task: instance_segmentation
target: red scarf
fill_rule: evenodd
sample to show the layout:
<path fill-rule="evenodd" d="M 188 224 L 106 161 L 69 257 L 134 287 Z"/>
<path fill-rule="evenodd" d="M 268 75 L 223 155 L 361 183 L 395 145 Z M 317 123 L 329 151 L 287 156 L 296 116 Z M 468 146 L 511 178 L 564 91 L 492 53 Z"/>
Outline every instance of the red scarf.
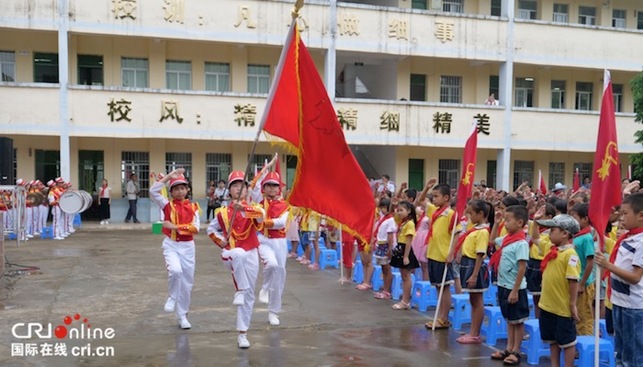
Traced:
<path fill-rule="evenodd" d="M 622 235 L 617 241 L 610 255 L 609 262 L 614 264 L 621 244 L 624 240 L 630 237 L 638 234 L 643 233 L 643 228 L 635 228 Z M 611 297 L 611 280 L 608 284 L 607 293 L 608 297 Z M 611 272 L 606 269 L 603 275 L 603 279 L 607 278 Z"/>
<path fill-rule="evenodd" d="M 503 249 L 511 244 L 521 240 L 526 240 L 526 235 L 523 230 L 519 230 L 519 231 L 513 234 L 509 234 L 503 238 L 502 244 L 500 249 L 493 254 L 489 262 L 489 265 L 492 270 L 497 271 L 500 262 L 501 256 Z"/>
<path fill-rule="evenodd" d="M 454 254 L 458 254 L 462 247 L 467 237 L 472 233 L 478 230 L 482 230 L 487 229 L 485 230 L 490 231 L 490 229 L 488 225 L 482 228 L 477 228 L 477 226 L 475 226 L 468 230 L 459 237 L 457 244 L 455 248 Z"/>
<path fill-rule="evenodd" d="M 558 247 L 554 246 L 552 246 L 548 254 L 544 257 L 542 261 L 541 260 L 540 269 L 541 273 L 544 273 L 544 271 L 547 266 L 548 262 L 557 258 L 558 254 Z"/>
<path fill-rule="evenodd" d="M 574 235 L 573 234 L 573 238 L 576 238 L 589 233 L 591 232 L 591 226 L 590 228 L 589 226 L 585 228 L 580 230 L 579 232 Z"/>
<path fill-rule="evenodd" d="M 435 222 L 439 217 L 441 215 L 448 209 L 451 207 L 447 204 L 445 204 L 445 205 L 436 210 L 431 216 L 431 221 L 429 231 L 426 238 L 425 245 L 428 245 L 429 242 L 432 237 L 433 231 L 434 226 Z"/>
<path fill-rule="evenodd" d="M 390 213 L 380 218 L 380 219 L 377 224 L 374 231 L 374 241 L 372 242 L 376 243 L 378 242 L 377 237 L 380 227 L 385 221 L 393 216 L 393 215 L 394 214 Z"/>
<path fill-rule="evenodd" d="M 101 190 L 99 199 L 102 198 L 103 198 L 104 192 L 107 187 L 107 185 L 103 185 L 102 187 L 101 185 Z"/>

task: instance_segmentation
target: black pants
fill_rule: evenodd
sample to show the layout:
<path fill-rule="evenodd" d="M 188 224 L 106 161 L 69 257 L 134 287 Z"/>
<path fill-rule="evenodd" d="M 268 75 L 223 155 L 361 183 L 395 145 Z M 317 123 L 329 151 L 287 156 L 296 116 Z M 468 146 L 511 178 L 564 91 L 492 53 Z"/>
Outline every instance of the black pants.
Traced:
<path fill-rule="evenodd" d="M 101 220 L 105 220 L 110 219 L 110 209 L 109 198 L 100 198 L 100 214 Z"/>
<path fill-rule="evenodd" d="M 138 222 L 137 215 L 137 199 L 133 199 L 135 200 L 128 200 L 129 202 L 129 209 L 126 216 L 125 220 L 129 222 L 130 218 L 133 219 L 134 222 Z"/>

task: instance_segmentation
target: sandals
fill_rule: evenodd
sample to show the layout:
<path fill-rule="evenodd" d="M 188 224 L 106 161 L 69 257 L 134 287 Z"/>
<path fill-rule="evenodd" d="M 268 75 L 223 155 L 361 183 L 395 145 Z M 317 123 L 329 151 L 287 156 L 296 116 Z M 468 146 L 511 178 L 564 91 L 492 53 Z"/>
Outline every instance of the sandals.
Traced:
<path fill-rule="evenodd" d="M 357 284 L 356 289 L 363 291 L 366 290 L 368 290 L 372 289 L 372 285 L 363 283 L 362 283 L 358 285 Z"/>
<path fill-rule="evenodd" d="M 451 323 L 447 320 L 445 320 L 437 319 L 435 327 L 435 329 L 448 329 L 451 325 Z M 428 321 L 430 322 L 425 323 L 425 327 L 430 330 L 434 329 L 433 328 L 433 321 Z"/>
<path fill-rule="evenodd" d="M 392 306 L 393 309 L 396 310 L 408 310 L 411 308 L 410 303 L 405 303 L 404 301 L 400 301 Z"/>
<path fill-rule="evenodd" d="M 374 297 L 377 299 L 391 299 L 392 297 L 390 292 L 384 291 L 379 292 L 375 293 Z"/>
<path fill-rule="evenodd" d="M 521 361 L 521 356 L 519 352 L 512 352 L 504 359 L 503 364 L 507 366 L 516 366 L 520 365 Z M 511 358 L 515 356 L 515 359 Z"/>
<path fill-rule="evenodd" d="M 492 360 L 502 360 L 504 361 L 511 353 L 510 351 L 506 350 L 502 351 L 497 351 L 490 356 Z"/>
<path fill-rule="evenodd" d="M 468 334 L 465 334 L 456 339 L 457 342 L 461 344 L 481 344 L 483 339 L 479 336 L 472 336 Z"/>

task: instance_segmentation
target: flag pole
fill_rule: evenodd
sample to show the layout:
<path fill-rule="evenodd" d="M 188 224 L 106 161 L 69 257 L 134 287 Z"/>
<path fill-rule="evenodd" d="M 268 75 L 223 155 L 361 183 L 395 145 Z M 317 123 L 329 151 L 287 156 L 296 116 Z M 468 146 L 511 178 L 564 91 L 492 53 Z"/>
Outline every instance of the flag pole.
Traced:
<path fill-rule="evenodd" d="M 339 268 L 340 266 L 340 284 L 343 285 L 344 281 L 344 276 L 343 255 L 343 236 L 342 231 L 343 233 L 343 226 L 344 225 L 340 224 L 339 229 L 339 243 L 340 255 L 339 259 L 340 263 Z"/>
<path fill-rule="evenodd" d="M 442 299 L 445 286 L 446 275 L 448 270 L 448 265 L 445 258 L 445 267 L 443 273 L 440 290 L 432 324 L 432 330 L 434 332 L 437 320 L 437 316 L 439 312 L 441 300 Z M 452 231 L 448 254 L 451 253 L 453 246 L 453 242 L 455 234 L 455 230 L 459 221 L 457 210 L 454 214 L 454 224 L 452 228 Z M 435 223 L 431 223 L 432 226 Z M 454 256 L 455 259 L 455 253 Z"/>
<path fill-rule="evenodd" d="M 599 358 L 600 353 L 599 346 L 599 342 L 600 310 L 600 294 L 601 278 L 600 274 L 601 272 L 595 262 L 593 266 L 593 271 L 595 274 L 595 293 L 594 328 L 595 344 L 594 363 L 595 367 L 599 367 L 600 363 Z M 603 247 L 602 244 L 604 240 L 604 234 L 600 231 L 596 230 L 599 237 L 599 247 L 598 252 Z"/>
<path fill-rule="evenodd" d="M 244 177 L 248 177 L 252 165 L 252 161 L 255 155 L 256 148 L 258 141 L 266 123 L 268 114 L 267 113 L 263 113 L 255 136 L 246 167 L 244 171 Z M 296 30 L 296 20 L 299 15 L 299 11 L 303 6 L 304 0 L 297 0 L 291 13 L 292 19 L 288 34 L 286 40 L 285 45 L 289 45 Z M 288 49 L 287 47 L 283 47 L 280 56 L 275 73 L 275 79 L 278 79 L 283 70 Z M 270 88 L 269 94 L 266 101 L 266 107 L 271 105 L 277 90 L 278 83 L 273 83 Z M 234 205 L 234 210 L 230 223 L 228 232 L 226 238 L 227 243 L 231 234 L 235 218 L 238 210 Z M 238 204 L 241 200 L 241 190 L 237 198 L 232 199 Z"/>

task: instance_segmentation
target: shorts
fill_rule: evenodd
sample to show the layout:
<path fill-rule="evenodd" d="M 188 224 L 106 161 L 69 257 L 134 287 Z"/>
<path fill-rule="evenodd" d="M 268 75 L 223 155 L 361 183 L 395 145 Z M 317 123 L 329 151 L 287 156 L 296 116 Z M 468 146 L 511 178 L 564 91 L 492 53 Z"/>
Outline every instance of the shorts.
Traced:
<path fill-rule="evenodd" d="M 522 289 L 518 291 L 518 301 L 513 304 L 509 304 L 508 297 L 512 290 L 498 286 L 497 292 L 498 300 L 502 315 L 506 319 L 509 324 L 521 324 L 529 318 L 529 306 L 527 294 L 527 289 Z"/>
<path fill-rule="evenodd" d="M 382 244 L 378 244 L 374 253 L 374 256 L 376 265 L 388 265 L 390 262 L 390 260 L 387 253 L 388 251 L 388 245 L 389 244 L 386 243 Z"/>
<path fill-rule="evenodd" d="M 542 341 L 547 344 L 558 344 L 562 349 L 574 346 L 576 343 L 576 327 L 572 317 L 564 317 L 542 310 L 541 311 L 539 321 L 540 332 Z"/>
<path fill-rule="evenodd" d="M 310 242 L 308 234 L 310 232 L 304 231 L 302 231 L 300 237 L 300 242 L 302 249 L 306 249 L 309 246 Z"/>
<path fill-rule="evenodd" d="M 527 283 L 527 288 L 530 294 L 535 295 L 541 295 L 542 275 L 540 268 L 541 261 L 534 259 L 530 258 L 528 262 L 526 271 L 525 275 Z"/>
<path fill-rule="evenodd" d="M 411 246 L 411 244 L 398 243 L 396 247 L 392 251 L 392 255 L 390 263 L 392 267 L 403 269 L 409 269 L 407 270 L 415 269 L 420 267 L 419 263 L 411 247 L 409 255 L 409 264 L 405 265 L 403 263 L 403 255 L 405 250 L 405 246 Z"/>
<path fill-rule="evenodd" d="M 437 286 L 442 285 L 442 279 L 444 272 L 445 266 L 445 262 L 440 262 L 432 259 L 428 259 L 428 265 L 429 279 L 432 284 Z M 448 264 L 447 269 L 444 285 L 449 285 L 454 283 L 453 272 L 451 264 Z"/>
<path fill-rule="evenodd" d="M 317 239 L 317 231 L 307 231 L 309 242 L 311 242 Z"/>
<path fill-rule="evenodd" d="M 460 278 L 460 274 L 461 264 L 459 264 L 455 262 L 454 261 L 451 265 L 451 271 L 455 282 L 455 279 L 459 279 Z"/>
<path fill-rule="evenodd" d="M 485 291 L 489 288 L 490 278 L 488 267 L 486 263 L 482 262 L 477 278 L 476 285 L 472 288 L 468 287 L 467 281 L 473 273 L 475 267 L 476 259 L 468 258 L 470 257 L 463 256 L 461 260 L 460 269 L 460 278 L 461 284 L 463 291 L 473 293 L 481 293 Z"/>

